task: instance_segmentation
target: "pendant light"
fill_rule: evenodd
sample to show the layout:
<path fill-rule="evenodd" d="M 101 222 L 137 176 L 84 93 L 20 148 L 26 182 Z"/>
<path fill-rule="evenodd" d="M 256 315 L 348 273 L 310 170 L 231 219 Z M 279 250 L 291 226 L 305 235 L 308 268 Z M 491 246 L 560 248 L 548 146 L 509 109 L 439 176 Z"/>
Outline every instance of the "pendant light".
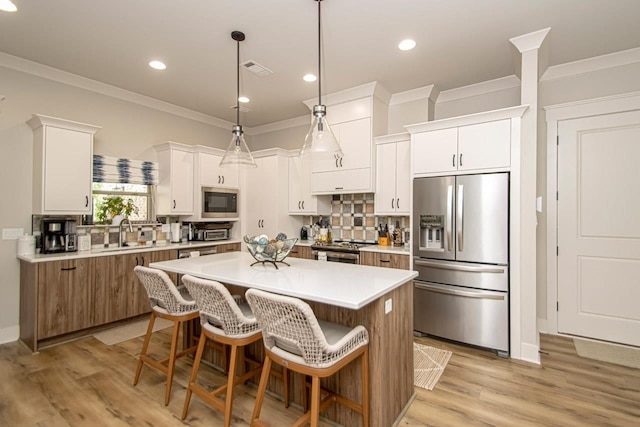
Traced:
<path fill-rule="evenodd" d="M 321 54 L 322 46 L 321 42 L 322 38 L 321 29 L 321 4 L 322 0 L 315 0 L 318 4 L 318 100 L 318 104 L 313 107 L 312 116 L 312 123 L 299 154 L 300 158 L 310 153 L 322 153 L 333 154 L 334 158 L 339 158 L 343 156 L 343 152 L 337 139 L 331 129 L 326 119 L 326 106 L 322 104 L 321 98 L 322 94 L 321 80 Z"/>
<path fill-rule="evenodd" d="M 236 109 L 236 124 L 232 128 L 232 138 L 220 163 L 220 167 L 226 167 L 234 165 L 238 165 L 246 167 L 258 167 L 245 141 L 243 129 L 240 123 L 240 106 L 239 102 L 240 92 L 240 42 L 245 40 L 245 33 L 238 31 L 231 32 L 231 38 L 237 42 L 237 84 Z"/>

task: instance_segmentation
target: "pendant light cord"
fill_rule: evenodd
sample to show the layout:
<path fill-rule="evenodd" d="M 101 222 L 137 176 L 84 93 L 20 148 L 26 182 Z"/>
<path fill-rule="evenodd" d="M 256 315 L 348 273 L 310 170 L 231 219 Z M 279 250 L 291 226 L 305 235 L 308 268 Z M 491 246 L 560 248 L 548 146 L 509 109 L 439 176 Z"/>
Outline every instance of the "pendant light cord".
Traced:
<path fill-rule="evenodd" d="M 240 125 L 240 118 L 239 120 L 240 114 L 239 102 L 240 86 L 240 62 L 239 64 L 240 58 L 240 40 L 237 40 L 237 81 L 236 114 L 236 121 L 237 125 Z"/>
<path fill-rule="evenodd" d="M 318 3 L 318 84 L 319 90 L 318 105 L 322 105 L 321 96 L 322 91 L 321 90 L 321 4 L 322 0 L 316 0 Z"/>

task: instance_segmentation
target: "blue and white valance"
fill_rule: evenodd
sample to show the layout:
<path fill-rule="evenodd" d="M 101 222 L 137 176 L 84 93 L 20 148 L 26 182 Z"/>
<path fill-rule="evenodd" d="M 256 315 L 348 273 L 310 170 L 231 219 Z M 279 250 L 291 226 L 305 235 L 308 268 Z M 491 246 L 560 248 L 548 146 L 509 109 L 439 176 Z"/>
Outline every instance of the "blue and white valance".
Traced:
<path fill-rule="evenodd" d="M 93 155 L 93 182 L 125 183 L 134 184 L 154 185 L 158 184 L 158 164 L 154 162 L 133 160 L 128 159 L 111 157 L 100 155 Z"/>

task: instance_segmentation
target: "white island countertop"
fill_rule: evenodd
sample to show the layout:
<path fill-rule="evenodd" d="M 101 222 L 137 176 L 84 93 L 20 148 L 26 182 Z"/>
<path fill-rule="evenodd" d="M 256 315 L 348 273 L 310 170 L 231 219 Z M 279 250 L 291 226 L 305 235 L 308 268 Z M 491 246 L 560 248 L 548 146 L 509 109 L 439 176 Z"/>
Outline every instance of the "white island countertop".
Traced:
<path fill-rule="evenodd" d="M 227 253 L 151 263 L 150 267 L 181 274 L 189 274 L 194 276 L 218 281 L 222 283 L 257 289 L 345 308 L 357 310 L 416 277 L 418 273 L 413 271 L 341 263 L 325 262 L 289 257 L 285 260 L 290 266 L 279 263 L 279 270 L 271 264 L 258 264 L 251 266 L 255 259 L 248 252 L 231 252 Z"/>

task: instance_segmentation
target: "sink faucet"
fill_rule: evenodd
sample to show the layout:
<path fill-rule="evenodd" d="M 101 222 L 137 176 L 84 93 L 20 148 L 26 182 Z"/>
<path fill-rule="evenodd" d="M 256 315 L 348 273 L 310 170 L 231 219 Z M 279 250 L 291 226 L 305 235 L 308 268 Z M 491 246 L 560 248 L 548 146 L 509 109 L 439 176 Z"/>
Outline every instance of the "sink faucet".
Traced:
<path fill-rule="evenodd" d="M 122 228 L 124 223 L 127 222 L 129 226 L 129 232 L 133 232 L 132 224 L 129 218 L 125 218 L 120 222 L 119 227 L 119 235 L 118 233 L 119 239 L 119 247 L 123 247 Z M 124 246 L 125 245 L 127 245 L 126 240 L 125 238 Z"/>

